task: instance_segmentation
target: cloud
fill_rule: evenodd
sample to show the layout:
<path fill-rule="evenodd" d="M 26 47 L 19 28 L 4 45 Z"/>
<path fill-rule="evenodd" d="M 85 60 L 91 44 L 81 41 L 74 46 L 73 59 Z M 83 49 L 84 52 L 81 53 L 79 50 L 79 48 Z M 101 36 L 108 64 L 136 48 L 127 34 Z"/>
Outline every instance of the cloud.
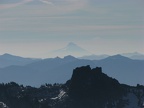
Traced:
<path fill-rule="evenodd" d="M 84 7 L 88 4 L 88 0 L 39 0 L 42 2 L 46 4 L 52 5 L 54 7 L 49 7 L 52 9 L 50 10 L 61 12 L 67 12 L 76 10 L 80 9 Z"/>
<path fill-rule="evenodd" d="M 57 15 L 64 14 L 79 10 L 84 9 L 88 4 L 88 0 L 21 0 L 18 2 L 13 2 L 5 4 L 0 4 L 0 10 L 6 10 L 6 9 L 18 7 L 18 10 L 12 10 L 12 13 L 14 14 L 9 13 L 8 17 L 9 15 L 14 16 L 19 14 L 20 15 L 25 16 L 23 15 L 30 16 L 28 15 L 32 16 L 31 15 L 37 16 L 50 15 Z M 8 13 L 2 12 L 4 13 L 1 13 L 5 15 L 0 15 L 0 16 L 4 16 Z M 28 5 L 30 4 L 35 4 L 33 5 Z M 43 5 L 44 4 L 46 5 Z M 24 6 L 21 6 L 22 5 Z"/>
<path fill-rule="evenodd" d="M 21 1 L 16 3 L 4 4 L 0 4 L 0 9 L 4 9 L 11 8 L 24 4 L 32 1 L 34 0 L 23 0 Z"/>
<path fill-rule="evenodd" d="M 46 4 L 51 5 L 55 5 L 53 3 L 48 0 L 38 0 Z"/>

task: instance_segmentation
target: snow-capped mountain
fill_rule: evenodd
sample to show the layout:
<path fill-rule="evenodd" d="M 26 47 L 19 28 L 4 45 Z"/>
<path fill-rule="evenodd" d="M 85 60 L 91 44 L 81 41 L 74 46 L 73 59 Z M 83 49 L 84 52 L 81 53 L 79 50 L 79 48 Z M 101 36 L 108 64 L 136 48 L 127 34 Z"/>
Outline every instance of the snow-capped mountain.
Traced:
<path fill-rule="evenodd" d="M 74 43 L 70 42 L 72 43 L 69 43 L 66 47 L 56 50 L 51 53 L 51 55 L 63 57 L 68 55 L 72 55 L 76 57 L 85 56 L 83 55 L 88 55 L 92 54 L 88 51 L 82 48 Z"/>

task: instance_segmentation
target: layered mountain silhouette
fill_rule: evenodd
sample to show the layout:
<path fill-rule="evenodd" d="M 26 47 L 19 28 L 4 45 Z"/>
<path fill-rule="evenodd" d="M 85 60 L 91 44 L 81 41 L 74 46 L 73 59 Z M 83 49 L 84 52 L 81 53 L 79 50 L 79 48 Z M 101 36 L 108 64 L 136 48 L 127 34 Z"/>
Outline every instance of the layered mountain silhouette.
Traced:
<path fill-rule="evenodd" d="M 123 56 L 119 55 L 113 55 L 115 56 L 111 56 L 105 59 L 99 61 L 95 61 L 96 65 L 102 67 L 104 67 L 103 70 L 107 74 L 110 76 L 111 76 L 117 79 L 122 83 L 133 85 L 136 85 L 136 82 L 142 84 L 144 83 L 142 77 L 144 75 L 143 71 L 144 73 L 144 61 L 142 60 L 133 60 Z"/>
<path fill-rule="evenodd" d="M 111 56 L 101 60 L 91 60 L 79 59 L 69 55 L 70 56 L 66 56 L 63 58 L 55 57 L 57 58 L 50 58 L 37 61 L 21 66 L 16 66 L 18 65 L 12 66 L 12 65 L 7 67 L 1 68 L 0 69 L 0 82 L 4 82 L 4 83 L 12 81 L 14 81 L 20 84 L 36 86 L 38 86 L 44 83 L 63 83 L 68 79 L 70 78 L 72 74 L 72 70 L 77 67 L 82 66 L 90 65 L 92 68 L 97 66 L 99 67 L 103 67 L 103 71 L 108 75 L 117 79 L 122 83 L 132 85 L 140 84 L 144 84 L 144 78 L 143 80 L 144 70 L 144 61 L 142 60 L 133 60 L 126 57 L 124 57 L 120 55 Z"/>
<path fill-rule="evenodd" d="M 39 59 L 26 58 L 22 57 L 13 55 L 6 53 L 2 55 L 0 55 L 0 68 L 8 67 L 9 66 L 13 65 L 17 65 L 21 66 L 34 62 L 41 60 Z"/>
<path fill-rule="evenodd" d="M 102 72 L 102 68 L 100 67 L 92 68 L 89 66 L 81 66 L 83 67 L 78 67 L 73 70 L 73 73 L 71 79 L 69 80 L 64 84 L 49 84 L 41 85 L 41 87 L 37 88 L 29 86 L 18 85 L 17 83 L 13 82 L 8 83 L 4 84 L 0 84 L 0 107 L 5 108 L 143 108 L 144 96 L 144 86 L 138 84 L 137 86 L 133 87 L 128 85 L 120 84 L 118 80 L 115 79 L 110 77 L 104 73 Z"/>
<path fill-rule="evenodd" d="M 63 58 L 58 58 L 60 57 L 46 59 L 39 61 L 23 66 L 10 66 L 5 68 L 1 68 L 0 71 L 0 82 L 8 82 L 13 81 L 17 82 L 21 84 L 27 85 L 31 85 L 38 86 L 42 84 L 47 82 L 50 83 L 63 83 L 68 79 L 69 79 L 72 73 L 72 69 L 78 66 L 86 65 L 88 64 L 93 65 L 95 64 L 90 61 L 80 60 L 71 56 L 67 56 Z"/>
<path fill-rule="evenodd" d="M 50 55 L 52 57 L 58 57 L 56 56 L 63 57 L 69 55 L 71 55 L 80 59 L 93 60 L 101 60 L 106 58 L 112 55 L 104 54 L 97 55 L 92 53 L 76 44 L 72 42 L 71 42 L 69 43 L 64 47 L 60 49 L 58 49 L 48 53 L 48 55 Z M 144 60 L 144 54 L 142 54 L 137 52 L 133 52 L 135 53 L 125 53 L 119 54 L 125 57 L 127 57 L 134 60 Z"/>
<path fill-rule="evenodd" d="M 139 60 L 144 60 L 144 54 L 142 54 L 137 52 L 133 52 L 135 53 L 123 53 L 122 55 L 129 58 Z"/>
<path fill-rule="evenodd" d="M 105 54 L 97 55 L 94 54 L 90 55 L 86 55 L 78 58 L 82 59 L 93 60 L 99 60 L 104 59 L 110 56 L 110 55 Z M 144 60 L 144 55 L 140 53 L 136 52 L 132 53 L 125 53 L 119 54 L 125 57 L 127 57 L 134 60 Z"/>

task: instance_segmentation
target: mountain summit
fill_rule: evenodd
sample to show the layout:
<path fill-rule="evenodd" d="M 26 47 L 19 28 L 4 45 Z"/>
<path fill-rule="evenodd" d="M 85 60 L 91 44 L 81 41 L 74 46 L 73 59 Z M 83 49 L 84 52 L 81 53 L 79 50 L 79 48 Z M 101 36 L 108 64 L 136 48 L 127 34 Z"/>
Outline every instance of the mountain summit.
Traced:
<path fill-rule="evenodd" d="M 107 97 L 112 98 L 112 94 L 116 93 L 115 94 L 114 96 L 118 95 L 117 91 L 118 92 L 121 91 L 120 83 L 115 79 L 108 77 L 106 74 L 102 73 L 102 68 L 100 67 L 96 67 L 98 68 L 91 69 L 90 66 L 85 66 L 78 68 L 74 69 L 73 74 L 71 80 L 70 89 L 69 93 L 71 94 L 69 95 L 75 98 L 86 98 L 84 97 L 89 98 L 87 97 L 91 98 L 95 98 L 96 99 L 97 97 L 99 101 L 100 97 Z M 98 95 L 101 94 L 100 96 Z"/>
<path fill-rule="evenodd" d="M 38 59 L 26 58 L 22 57 L 13 55 L 6 53 L 2 55 L 0 55 L 0 68 L 8 67 L 9 66 L 14 65 L 21 66 L 32 63 L 33 62 L 35 62 L 40 60 L 42 59 Z"/>
<path fill-rule="evenodd" d="M 90 55 L 91 53 L 88 51 L 82 48 L 76 44 L 72 42 L 70 42 L 66 47 L 56 50 L 52 52 L 52 55 L 57 56 L 63 57 L 68 55 L 72 55 L 73 56 L 78 57 L 86 55 Z"/>
<path fill-rule="evenodd" d="M 66 46 L 72 47 L 70 46 L 77 46 L 75 43 L 71 42 Z"/>

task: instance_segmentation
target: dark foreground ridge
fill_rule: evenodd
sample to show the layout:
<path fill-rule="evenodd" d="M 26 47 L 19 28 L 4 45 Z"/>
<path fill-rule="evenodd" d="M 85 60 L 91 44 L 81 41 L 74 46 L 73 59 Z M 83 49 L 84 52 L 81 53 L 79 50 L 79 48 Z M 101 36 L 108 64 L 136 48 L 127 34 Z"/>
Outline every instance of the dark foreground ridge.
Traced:
<path fill-rule="evenodd" d="M 98 68 L 91 69 L 90 66 L 82 66 L 84 67 L 79 67 L 73 70 L 73 74 L 71 79 L 66 82 L 66 84 L 45 84 L 38 88 L 28 86 L 24 87 L 23 85 L 19 85 L 14 82 L 9 83 L 5 84 L 0 84 L 0 108 L 134 108 L 143 108 L 144 96 L 144 86 L 138 85 L 136 86 L 138 87 L 133 87 L 126 85 L 120 84 L 117 80 L 110 77 L 103 73 L 101 67 L 96 67 Z"/>

